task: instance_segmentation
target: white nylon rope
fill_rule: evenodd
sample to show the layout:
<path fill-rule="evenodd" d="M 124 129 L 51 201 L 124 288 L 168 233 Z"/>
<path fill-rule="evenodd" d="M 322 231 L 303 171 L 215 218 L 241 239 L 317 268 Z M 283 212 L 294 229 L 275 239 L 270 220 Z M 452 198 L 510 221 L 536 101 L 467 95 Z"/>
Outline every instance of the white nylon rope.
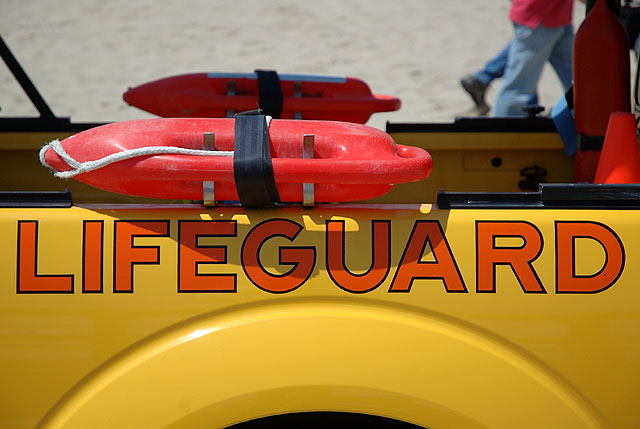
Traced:
<path fill-rule="evenodd" d="M 54 176 L 63 179 L 71 178 L 77 175 L 95 170 L 116 162 L 137 157 L 152 155 L 170 154 L 185 155 L 206 156 L 233 157 L 234 151 L 199 150 L 197 149 L 189 149 L 171 146 L 151 146 L 127 150 L 115 153 L 93 161 L 79 162 L 67 153 L 64 149 L 60 141 L 56 139 L 43 146 L 39 153 L 39 158 L 42 165 L 55 171 Z M 57 171 L 45 161 L 45 154 L 48 149 L 51 149 L 63 159 L 72 169 L 67 171 Z M 269 128 L 272 117 L 269 116 L 264 117 Z"/>
<path fill-rule="evenodd" d="M 233 157 L 233 151 L 217 151 L 190 149 L 168 146 L 151 146 L 127 150 L 115 153 L 96 160 L 81 162 L 77 161 L 66 152 L 59 140 L 56 139 L 47 144 L 40 150 L 39 157 L 42 165 L 51 169 L 56 170 L 46 162 L 44 157 L 47 150 L 51 149 L 63 159 L 73 169 L 66 171 L 55 171 L 54 176 L 65 179 L 101 168 L 113 163 L 128 159 L 144 156 L 153 155 L 170 154 L 185 155 L 206 156 Z"/>

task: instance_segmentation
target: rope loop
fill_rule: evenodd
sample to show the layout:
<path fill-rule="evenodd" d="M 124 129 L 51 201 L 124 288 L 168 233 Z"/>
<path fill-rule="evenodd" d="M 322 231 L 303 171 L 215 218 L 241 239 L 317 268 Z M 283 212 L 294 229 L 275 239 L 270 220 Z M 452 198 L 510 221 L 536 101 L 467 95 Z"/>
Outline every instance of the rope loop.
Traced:
<path fill-rule="evenodd" d="M 96 160 L 80 162 L 75 159 L 66 152 L 60 141 L 56 139 L 43 146 L 39 153 L 39 158 L 42 165 L 53 170 L 56 170 L 45 161 L 45 154 L 50 148 L 63 159 L 73 169 L 66 171 L 55 171 L 54 176 L 64 179 L 71 178 L 79 174 L 90 172 L 119 161 L 145 156 L 156 155 L 181 155 L 204 156 L 233 157 L 234 151 L 218 151 L 191 149 L 171 146 L 151 146 L 127 150 L 115 153 Z"/>

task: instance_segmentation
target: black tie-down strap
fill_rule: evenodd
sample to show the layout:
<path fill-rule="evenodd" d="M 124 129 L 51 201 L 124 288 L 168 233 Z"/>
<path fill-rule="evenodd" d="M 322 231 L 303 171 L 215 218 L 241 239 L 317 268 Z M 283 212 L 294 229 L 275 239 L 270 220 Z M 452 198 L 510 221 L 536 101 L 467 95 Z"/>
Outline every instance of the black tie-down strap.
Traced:
<path fill-rule="evenodd" d="M 271 70 L 254 70 L 257 76 L 259 92 L 259 107 L 263 114 L 270 116 L 277 119 L 280 118 L 283 107 L 283 97 L 280 80 L 277 73 Z"/>
<path fill-rule="evenodd" d="M 237 190 L 242 206 L 250 208 L 261 207 L 279 202 L 279 197 L 275 182 L 271 159 L 268 126 L 265 116 L 260 114 L 239 114 L 235 119 L 234 159 L 234 176 Z"/>

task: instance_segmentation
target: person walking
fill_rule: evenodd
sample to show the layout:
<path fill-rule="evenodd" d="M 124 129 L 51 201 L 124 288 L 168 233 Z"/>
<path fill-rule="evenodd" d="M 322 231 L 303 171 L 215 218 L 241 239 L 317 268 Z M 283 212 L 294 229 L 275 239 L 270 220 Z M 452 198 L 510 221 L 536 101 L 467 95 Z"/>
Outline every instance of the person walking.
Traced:
<path fill-rule="evenodd" d="M 470 96 L 475 106 L 468 111 L 463 113 L 462 115 L 486 116 L 491 107 L 486 101 L 485 96 L 491 83 L 495 80 L 503 77 L 506 68 L 509 50 L 513 41 L 509 41 L 505 47 L 497 54 L 487 62 L 483 68 L 463 77 L 460 81 L 462 87 Z M 529 99 L 528 104 L 533 105 L 538 104 L 538 98 L 536 93 Z"/>
<path fill-rule="evenodd" d="M 494 117 L 525 116 L 524 109 L 536 95 L 538 82 L 546 62 L 549 61 L 558 76 L 565 92 L 570 88 L 572 80 L 572 50 L 574 35 L 572 21 L 574 0 L 512 0 L 509 15 L 514 27 L 514 36 L 509 51 L 502 85 L 497 96 L 494 112 Z"/>

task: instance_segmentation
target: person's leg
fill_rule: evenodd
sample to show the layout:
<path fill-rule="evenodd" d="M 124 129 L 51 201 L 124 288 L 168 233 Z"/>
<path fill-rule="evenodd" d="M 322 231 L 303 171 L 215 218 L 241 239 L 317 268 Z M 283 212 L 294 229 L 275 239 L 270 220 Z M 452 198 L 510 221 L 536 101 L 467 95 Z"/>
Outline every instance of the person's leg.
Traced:
<path fill-rule="evenodd" d="M 571 87 L 573 78 L 572 73 L 572 58 L 574 35 L 572 25 L 568 25 L 563 28 L 562 35 L 555 45 L 548 60 L 557 74 L 562 84 L 565 92 Z"/>
<path fill-rule="evenodd" d="M 553 46 L 562 33 L 562 29 L 549 29 L 539 26 L 535 30 L 521 25 L 514 24 L 514 39 L 509 54 L 502 86 L 497 96 L 494 116 L 504 117 L 509 116 L 524 116 L 523 108 L 529 104 L 536 97 L 538 81 L 543 69 L 544 65 L 549 58 Z"/>
<path fill-rule="evenodd" d="M 461 79 L 460 83 L 463 88 L 469 95 L 472 99 L 475 105 L 471 111 L 463 113 L 462 115 L 471 115 L 484 116 L 489 112 L 490 108 L 485 99 L 485 95 L 488 88 L 488 84 L 485 84 L 476 79 L 473 75 L 468 75 Z"/>
<path fill-rule="evenodd" d="M 500 52 L 486 63 L 483 69 L 477 71 L 473 74 L 476 79 L 485 84 L 491 83 L 494 79 L 501 78 L 504 74 L 508 58 L 508 54 L 512 41 L 510 41 Z"/>
<path fill-rule="evenodd" d="M 470 96 L 475 104 L 474 110 L 464 113 L 484 116 L 489 112 L 490 108 L 486 102 L 485 97 L 487 91 L 490 83 L 495 79 L 503 76 L 506 65 L 509 50 L 511 43 L 510 41 L 500 52 L 486 63 L 484 68 L 462 78 L 459 82 L 465 90 Z"/>

